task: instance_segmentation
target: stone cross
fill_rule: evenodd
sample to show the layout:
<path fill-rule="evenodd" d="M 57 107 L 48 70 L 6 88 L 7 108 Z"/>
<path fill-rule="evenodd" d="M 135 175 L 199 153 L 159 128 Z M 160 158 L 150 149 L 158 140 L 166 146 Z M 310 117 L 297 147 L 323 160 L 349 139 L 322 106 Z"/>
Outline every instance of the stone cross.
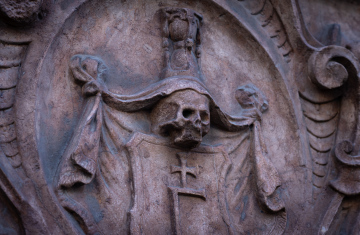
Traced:
<path fill-rule="evenodd" d="M 206 196 L 205 189 L 197 189 L 187 188 L 187 184 L 186 177 L 187 174 L 191 175 L 196 178 L 197 174 L 197 167 L 188 167 L 187 164 L 187 158 L 189 153 L 177 153 L 177 157 L 179 158 L 180 162 L 180 166 L 176 166 L 172 165 L 171 168 L 171 174 L 176 173 L 180 173 L 181 177 L 181 188 L 177 187 L 169 186 L 168 187 L 172 195 L 173 201 L 173 208 L 174 212 L 175 226 L 176 234 L 181 234 L 180 227 L 180 216 L 179 199 L 179 195 L 185 195 L 195 197 L 199 197 L 206 201 Z"/>
<path fill-rule="evenodd" d="M 182 188 L 187 187 L 187 183 L 186 178 L 187 174 L 192 175 L 195 179 L 197 175 L 197 167 L 188 167 L 187 164 L 187 156 L 183 156 L 187 153 L 178 153 L 177 156 L 179 159 L 181 164 L 179 165 L 181 166 L 176 166 L 172 165 L 171 168 L 171 173 L 180 173 L 181 177 L 181 186 Z"/>

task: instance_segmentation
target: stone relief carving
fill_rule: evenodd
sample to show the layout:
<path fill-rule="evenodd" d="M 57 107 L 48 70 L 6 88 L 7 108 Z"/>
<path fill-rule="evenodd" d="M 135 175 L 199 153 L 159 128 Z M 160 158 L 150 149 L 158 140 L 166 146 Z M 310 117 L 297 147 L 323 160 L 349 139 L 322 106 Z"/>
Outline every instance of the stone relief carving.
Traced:
<path fill-rule="evenodd" d="M 327 199 L 328 205 L 324 206 L 326 209 L 322 215 L 318 234 L 335 234 L 340 232 L 355 234 L 358 229 L 358 225 L 354 222 L 358 209 L 357 205 L 351 205 L 351 200 L 344 200 L 345 196 L 355 195 L 348 192 L 342 191 L 344 184 L 347 184 L 346 189 L 352 191 L 356 186 L 350 183 L 354 178 L 343 179 L 351 164 L 353 171 L 355 166 L 346 161 L 344 152 L 349 153 L 352 151 L 352 141 L 357 142 L 358 134 L 354 129 L 358 125 L 352 116 L 357 116 L 357 109 L 358 98 L 355 91 L 358 86 L 359 73 L 358 62 L 356 51 L 346 44 L 356 44 L 356 42 L 347 42 L 341 45 L 341 37 L 340 26 L 336 23 L 327 28 L 327 32 L 323 32 L 316 43 L 321 47 L 310 56 L 308 69 L 310 80 L 319 88 L 307 93 L 303 98 L 303 108 L 305 116 L 311 115 L 308 119 L 313 119 L 314 123 L 307 122 L 307 127 L 309 134 L 309 139 L 311 154 L 313 161 L 313 183 L 314 187 L 313 194 L 315 201 L 318 202 L 316 198 L 320 195 L 324 197 L 324 187 L 326 191 L 325 195 L 331 195 Z M 334 191 L 326 190 L 330 186 Z M 348 221 L 343 221 L 347 215 Z M 328 21 L 325 16 L 324 22 Z M 353 177 L 357 178 L 354 173 Z M 331 7 L 333 3 L 328 5 Z"/>
<path fill-rule="evenodd" d="M 35 188 L 31 181 L 25 175 L 21 168 L 22 160 L 18 147 L 18 142 L 16 130 L 16 122 L 14 106 L 16 93 L 16 87 L 18 83 L 18 75 L 25 52 L 28 46 L 28 42 L 15 43 L 2 41 L 0 44 L 1 49 L 0 70 L 1 77 L 0 86 L 0 126 L 1 130 L 0 139 L 0 145 L 2 150 L 1 157 L 1 170 L 0 183 L 2 191 L 7 195 L 5 196 L 1 195 L 1 200 L 5 202 L 11 200 L 13 207 L 9 201 L 10 208 L 1 207 L 2 211 L 6 211 L 8 209 L 16 211 L 17 210 L 23 213 L 5 219 L 6 223 L 15 226 L 15 230 L 9 229 L 2 227 L 1 232 L 5 234 L 24 233 L 30 233 L 39 232 L 46 233 L 47 231 L 41 215 L 37 212 L 38 206 L 36 203 L 36 193 Z M 16 222 L 11 220 L 21 221 L 25 224 L 36 224 L 36 229 L 31 226 L 23 228 L 20 227 L 16 228 Z"/>
<path fill-rule="evenodd" d="M 358 129 L 359 36 L 357 30 L 351 31 L 347 24 L 359 5 L 355 2 L 287 1 L 268 0 L 260 1 L 164 1 L 150 0 L 114 1 L 78 0 L 72 2 L 26 1 L 0 1 L 0 64 L 0 234 L 7 234 L 319 234 L 356 234 L 359 229 L 358 177 L 359 139 Z M 328 12 L 346 15 L 334 23 Z"/>
<path fill-rule="evenodd" d="M 27 44 L 19 45 L 3 42 L 1 44 L 2 49 L 1 70 L 2 77 L 0 90 L 1 92 L 1 99 L 0 103 L 1 113 L 1 146 L 3 150 L 5 155 L 9 158 L 13 167 L 19 167 L 21 163 L 21 157 L 18 152 L 17 142 L 16 138 L 14 110 L 13 108 L 15 99 L 15 89 L 17 85 L 18 75 L 19 68 L 22 60 L 27 46 Z"/>
<path fill-rule="evenodd" d="M 83 230 L 90 234 L 102 231 L 110 225 L 115 229 L 126 229 L 127 213 L 126 208 L 130 208 L 130 234 L 150 233 L 161 234 L 217 233 L 217 234 L 246 232 L 236 221 L 238 211 L 229 211 L 227 203 L 239 203 L 238 198 L 243 192 L 234 193 L 226 189 L 234 187 L 227 177 L 233 180 L 241 174 L 240 172 L 229 172 L 232 164 L 228 153 L 219 146 L 201 145 L 202 139 L 209 131 L 211 122 L 228 131 L 250 132 L 249 166 L 255 176 L 253 181 L 245 182 L 251 185 L 252 193 L 259 202 L 259 206 L 272 213 L 268 215 L 276 218 L 263 229 L 282 234 L 286 223 L 285 206 L 277 190 L 281 185 L 279 175 L 268 159 L 260 125 L 262 113 L 268 109 L 268 103 L 264 95 L 253 85 L 241 86 L 236 93 L 236 98 L 243 109 L 239 116 L 232 116 L 224 112 L 215 101 L 204 84 L 198 59 L 200 55 L 200 14 L 185 8 L 166 8 L 162 10 L 165 16 L 164 25 L 167 37 L 163 39 L 165 47 L 165 65 L 162 75 L 163 79 L 137 94 L 126 96 L 109 91 L 105 84 L 107 68 L 100 58 L 84 55 L 75 55 L 71 60 L 70 67 L 75 80 L 82 85 L 82 93 L 87 99 L 81 119 L 68 148 L 65 152 L 60 169 L 58 194 L 64 208 L 77 215 L 79 223 L 83 223 Z M 116 124 L 110 108 L 125 112 L 134 112 L 146 109 L 150 109 L 152 135 L 134 132 L 129 140 L 113 131 Z M 81 199 L 84 185 L 90 184 L 98 190 L 99 195 L 109 195 L 104 204 L 100 206 L 103 214 L 113 214 L 117 210 L 117 218 L 123 218 L 123 223 L 118 224 L 118 220 L 113 221 L 115 217 L 103 218 L 100 224 L 89 213 L 91 204 Z M 105 188 L 114 173 L 106 164 L 112 164 L 117 156 L 121 156 L 124 177 L 123 182 L 128 182 L 121 189 Z M 98 158 L 104 158 L 102 152 L 107 152 L 107 162 Z M 114 196 L 122 203 L 116 204 L 112 202 Z M 110 149 L 111 145 L 117 147 L 117 154 Z M 120 191 L 116 197 L 110 191 Z M 71 196 L 75 191 L 79 191 L 77 195 Z"/>
<path fill-rule="evenodd" d="M 259 22 L 266 32 L 266 33 L 271 39 L 277 47 L 279 51 L 287 62 L 291 61 L 291 55 L 293 50 L 291 46 L 287 37 L 286 31 L 275 8 L 273 6 L 272 2 L 269 0 L 261 1 L 263 0 L 248 1 L 240 1 L 250 13 L 252 15 L 256 17 Z"/>

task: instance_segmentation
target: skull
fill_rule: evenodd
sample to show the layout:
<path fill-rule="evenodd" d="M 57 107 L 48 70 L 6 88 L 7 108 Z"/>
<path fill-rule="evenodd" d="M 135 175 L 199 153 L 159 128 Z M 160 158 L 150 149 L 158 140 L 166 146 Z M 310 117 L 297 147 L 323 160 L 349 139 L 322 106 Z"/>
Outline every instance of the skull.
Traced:
<path fill-rule="evenodd" d="M 152 128 L 153 132 L 161 135 L 165 137 L 169 137 L 171 142 L 178 147 L 191 149 L 198 146 L 202 142 L 202 137 L 206 135 L 210 128 L 210 121 L 209 100 L 207 96 L 198 93 L 192 90 L 184 90 L 182 91 L 178 91 L 160 101 L 154 108 L 151 113 Z"/>

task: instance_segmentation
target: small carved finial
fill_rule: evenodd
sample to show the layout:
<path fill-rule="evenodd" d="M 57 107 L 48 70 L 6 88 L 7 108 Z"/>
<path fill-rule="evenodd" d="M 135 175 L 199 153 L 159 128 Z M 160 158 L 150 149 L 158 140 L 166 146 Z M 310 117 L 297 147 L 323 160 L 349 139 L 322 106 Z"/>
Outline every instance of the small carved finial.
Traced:
<path fill-rule="evenodd" d="M 163 47 L 165 50 L 165 65 L 161 77 L 164 78 L 180 75 L 201 78 L 200 61 L 199 62 L 201 41 L 200 34 L 200 29 L 202 22 L 202 16 L 198 13 L 192 10 L 184 8 L 164 8 L 163 11 L 164 15 L 163 32 Z"/>

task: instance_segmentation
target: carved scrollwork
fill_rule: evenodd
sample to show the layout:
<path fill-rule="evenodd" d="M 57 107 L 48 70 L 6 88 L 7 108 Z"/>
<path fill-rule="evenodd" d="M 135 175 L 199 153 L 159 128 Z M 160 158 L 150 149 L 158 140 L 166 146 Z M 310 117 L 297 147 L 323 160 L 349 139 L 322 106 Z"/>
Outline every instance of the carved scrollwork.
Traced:
<path fill-rule="evenodd" d="M 359 153 L 360 49 L 357 31 L 346 37 L 346 22 L 331 22 L 323 27 L 322 22 L 312 21 L 307 32 L 297 0 L 250 0 L 168 1 L 148 0 L 120 1 L 80 0 L 42 1 L 5 0 L 0 2 L 0 105 L 0 234 L 11 234 L 13 228 L 19 224 L 19 233 L 44 234 L 293 234 L 303 233 L 314 234 L 350 233 L 360 228 L 360 157 Z M 337 2 L 334 6 L 343 6 L 349 12 L 349 1 Z M 322 0 L 303 0 L 309 4 L 324 5 Z M 323 11 L 320 7 L 314 19 L 319 20 Z M 313 27 L 320 29 L 312 39 Z M 7 227 L 8 217 L 15 222 Z"/>
<path fill-rule="evenodd" d="M 319 48 L 313 52 L 308 61 L 308 76 L 314 87 L 310 89 L 300 91 L 300 95 L 306 128 L 308 133 L 308 140 L 313 163 L 313 197 L 316 201 L 317 196 L 327 183 L 331 165 L 331 152 L 335 143 L 339 120 L 341 117 L 341 103 L 345 88 L 346 83 L 356 84 L 358 76 L 358 67 L 357 60 L 350 50 L 340 46 L 331 45 Z"/>
<path fill-rule="evenodd" d="M 331 155 L 338 127 L 337 126 L 340 115 L 340 102 L 339 97 L 325 102 L 321 102 L 307 98 L 305 95 L 301 95 L 301 102 L 308 136 L 310 152 L 312 157 L 313 164 L 312 171 L 313 185 L 314 187 L 313 198 L 316 199 L 319 192 L 326 184 L 331 164 Z"/>
<path fill-rule="evenodd" d="M 330 185 L 336 192 L 332 199 L 324 216 L 322 219 L 321 226 L 319 230 L 318 234 L 326 234 L 329 230 L 330 227 L 344 200 L 345 196 L 354 196 L 360 194 L 360 156 L 352 156 L 351 154 L 353 150 L 353 145 L 350 141 L 346 140 L 336 145 L 334 153 L 336 160 L 336 167 L 338 171 L 338 175 L 336 179 L 330 181 Z"/>
<path fill-rule="evenodd" d="M 314 52 L 309 59 L 308 68 L 310 78 L 312 82 L 318 86 L 323 89 L 333 89 L 341 87 L 347 80 L 350 74 L 357 76 L 357 62 L 355 57 L 350 51 L 343 47 L 332 45 L 334 46 L 327 46 L 322 48 L 318 51 Z"/>
<path fill-rule="evenodd" d="M 303 99 L 302 103 L 308 131 L 309 135 L 309 140 L 313 162 L 313 183 L 315 187 L 313 193 L 314 200 L 328 180 L 330 173 L 330 167 L 335 165 L 339 172 L 338 178 L 330 181 L 330 185 L 338 192 L 333 196 L 331 201 L 325 214 L 322 218 L 321 225 L 318 234 L 325 234 L 329 229 L 346 195 L 354 195 L 358 194 L 358 170 L 355 169 L 358 163 L 357 157 L 353 157 L 349 155 L 353 148 L 351 142 L 344 141 L 336 145 L 334 153 L 335 153 L 336 160 L 333 164 L 329 164 L 331 159 L 329 159 L 330 154 L 336 141 L 335 137 L 338 130 L 338 121 L 343 114 L 341 112 L 341 102 L 343 99 L 346 83 L 358 86 L 359 71 L 358 62 L 356 58 L 351 51 L 341 46 L 332 45 L 323 47 L 315 51 L 310 57 L 308 61 L 308 72 L 310 80 L 319 88 L 318 94 L 329 92 L 325 98 L 316 99 L 310 98 L 306 95 L 302 95 Z M 356 95 L 352 102 L 358 102 L 359 98 Z M 351 89 L 356 90 L 356 87 L 351 87 L 347 89 Z"/>
<path fill-rule="evenodd" d="M 360 194 L 360 182 L 359 184 L 360 176 L 360 156 L 358 155 L 356 156 L 350 155 L 353 150 L 353 144 L 349 141 L 344 141 L 336 145 L 335 151 L 335 155 L 336 159 L 339 163 L 337 169 L 338 167 L 339 173 L 338 178 L 332 181 L 331 182 L 331 186 L 336 190 L 341 193 L 349 196 L 356 195 Z"/>

